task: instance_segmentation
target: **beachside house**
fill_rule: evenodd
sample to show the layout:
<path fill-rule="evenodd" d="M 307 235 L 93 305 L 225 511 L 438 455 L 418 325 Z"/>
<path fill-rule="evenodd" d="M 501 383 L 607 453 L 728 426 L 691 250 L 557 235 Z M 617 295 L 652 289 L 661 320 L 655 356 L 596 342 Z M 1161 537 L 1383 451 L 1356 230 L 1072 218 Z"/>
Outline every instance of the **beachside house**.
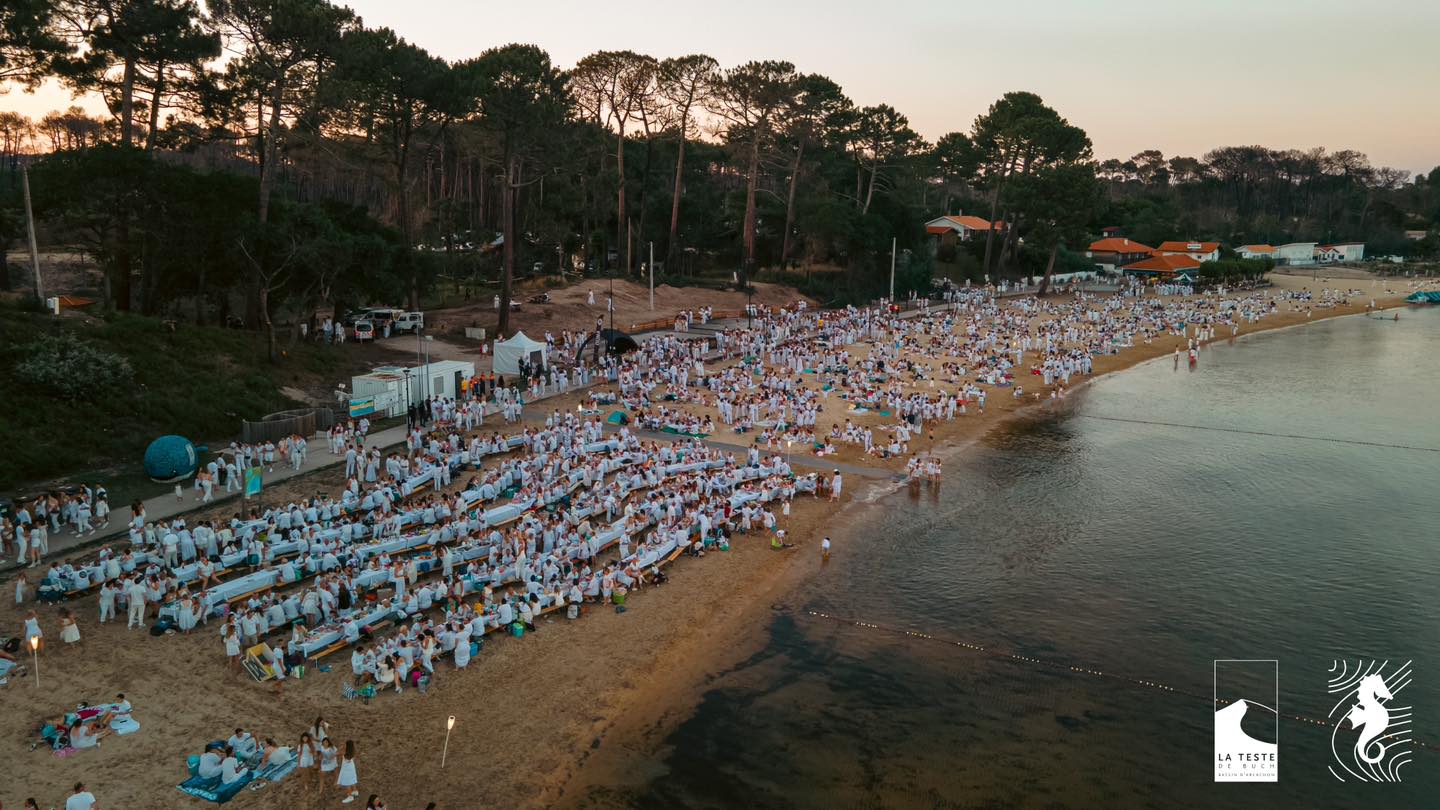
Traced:
<path fill-rule="evenodd" d="M 939 217 L 926 223 L 926 232 L 932 236 L 935 244 L 953 244 L 957 241 L 968 241 L 978 235 L 982 236 L 993 227 L 997 230 L 1002 229 L 989 221 L 975 216 L 959 214 Z"/>
<path fill-rule="evenodd" d="M 1275 259 L 1276 247 L 1266 244 L 1258 244 L 1256 245 L 1243 245 L 1236 248 L 1237 255 L 1242 259 L 1255 259 L 1266 258 Z"/>
<path fill-rule="evenodd" d="M 1330 264 L 1340 262 L 1344 260 L 1344 252 L 1336 246 L 1330 245 L 1320 245 L 1316 247 L 1314 255 L 1315 262 L 1319 264 Z"/>
<path fill-rule="evenodd" d="M 1125 266 L 1120 269 L 1124 274 L 1168 280 L 1173 279 L 1182 274 L 1191 279 L 1197 276 L 1201 262 L 1187 255 L 1179 254 L 1158 254 L 1145 259 Z"/>
<path fill-rule="evenodd" d="M 1337 249 L 1341 252 L 1342 256 L 1340 260 L 1348 263 L 1353 262 L 1357 263 L 1363 261 L 1365 257 L 1365 243 L 1347 242 L 1345 243 L 1337 243 L 1329 247 Z"/>
<path fill-rule="evenodd" d="M 1197 262 L 1214 261 L 1220 258 L 1220 246 L 1219 242 L 1175 241 L 1166 241 L 1154 250 L 1158 255 L 1181 255 L 1189 257 Z"/>
<path fill-rule="evenodd" d="M 1086 254 L 1104 272 L 1113 272 L 1119 267 L 1148 258 L 1154 254 L 1154 249 L 1148 246 L 1124 237 L 1108 237 L 1091 243 Z"/>
<path fill-rule="evenodd" d="M 1279 265 L 1309 265 L 1315 263 L 1315 250 L 1318 243 L 1312 242 L 1297 242 L 1277 246 L 1274 258 Z"/>
<path fill-rule="evenodd" d="M 1417 241 L 1424 240 L 1428 235 L 1428 231 L 1424 230 L 1405 230 L 1404 233 L 1405 238 L 1412 241 Z"/>

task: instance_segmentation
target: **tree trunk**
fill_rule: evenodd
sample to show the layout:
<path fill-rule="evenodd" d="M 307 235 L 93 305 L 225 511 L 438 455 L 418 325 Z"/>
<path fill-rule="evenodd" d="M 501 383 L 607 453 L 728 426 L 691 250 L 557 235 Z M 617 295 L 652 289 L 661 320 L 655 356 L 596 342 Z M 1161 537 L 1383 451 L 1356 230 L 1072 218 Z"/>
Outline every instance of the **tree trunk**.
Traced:
<path fill-rule="evenodd" d="M 501 286 L 499 320 L 497 328 L 497 336 L 505 335 L 509 332 L 510 309 L 514 273 L 515 251 L 515 239 L 514 214 L 517 183 L 518 159 L 512 155 L 507 158 L 505 178 L 502 189 L 503 233 Z"/>
<path fill-rule="evenodd" d="M 630 271 L 630 257 L 628 234 L 628 224 L 626 214 L 626 196 L 625 192 L 626 182 L 624 156 L 625 135 L 622 121 L 617 138 L 616 154 L 617 158 L 617 232 L 617 253 L 621 246 L 625 245 L 625 261 L 624 270 L 627 275 Z"/>
<path fill-rule="evenodd" d="M 1038 290 L 1037 295 L 1042 296 L 1046 295 L 1049 289 L 1052 275 L 1059 247 L 1058 241 L 1051 249 L 1044 275 Z"/>
<path fill-rule="evenodd" d="M 878 172 L 878 157 L 871 165 L 869 183 L 862 211 L 862 215 L 868 214 L 869 209 L 873 198 Z"/>
<path fill-rule="evenodd" d="M 680 202 L 682 190 L 682 178 L 686 140 L 685 134 L 688 118 L 682 118 L 676 160 L 670 221 L 666 250 L 667 269 L 675 261 L 676 255 L 678 232 L 678 223 L 680 212 Z"/>
<path fill-rule="evenodd" d="M 278 363 L 278 357 L 274 328 L 269 308 L 269 288 L 268 283 L 262 283 L 259 287 L 258 295 L 261 317 L 266 337 L 267 353 L 268 358 L 271 363 Z"/>
<path fill-rule="evenodd" d="M 781 270 L 785 269 L 789 260 L 792 246 L 792 231 L 794 227 L 796 198 L 797 187 L 804 147 L 804 143 L 801 139 L 797 144 L 795 156 L 790 168 L 791 175 L 787 197 L 786 215 L 780 260 Z"/>
<path fill-rule="evenodd" d="M 147 155 L 153 154 L 157 139 L 158 125 L 158 119 L 160 112 L 160 101 L 164 87 L 164 75 L 165 67 L 162 63 L 156 70 L 155 82 L 153 86 L 147 135 L 145 145 L 145 151 Z"/>
<path fill-rule="evenodd" d="M 742 287 L 748 287 L 749 274 L 755 265 L 756 257 L 756 197 L 758 182 L 759 160 L 759 140 L 757 132 L 752 140 L 747 182 L 745 211 L 743 223 L 743 239 L 744 259 L 740 278 Z"/>
<path fill-rule="evenodd" d="M 268 222 L 269 205 L 274 183 L 276 168 L 276 156 L 282 101 L 285 85 L 283 78 L 276 80 L 270 101 L 270 118 L 268 126 L 268 133 L 264 136 L 257 219 L 262 224 Z"/>
<path fill-rule="evenodd" d="M 134 90 L 136 68 L 134 57 L 127 57 L 124 64 L 121 82 L 121 143 L 127 147 L 133 145 Z"/>
<path fill-rule="evenodd" d="M 987 277 L 991 271 L 991 263 L 996 217 L 999 207 L 1001 183 L 997 182 L 992 192 L 991 207 L 989 216 L 990 220 L 990 226 L 987 230 L 984 254 L 982 264 L 982 271 Z"/>

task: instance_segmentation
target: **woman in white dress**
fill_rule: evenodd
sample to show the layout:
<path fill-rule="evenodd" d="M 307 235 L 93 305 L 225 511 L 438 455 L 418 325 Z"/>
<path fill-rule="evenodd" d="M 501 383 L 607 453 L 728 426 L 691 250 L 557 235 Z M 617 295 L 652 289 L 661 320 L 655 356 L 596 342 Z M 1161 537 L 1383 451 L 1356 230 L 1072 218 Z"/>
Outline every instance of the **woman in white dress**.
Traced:
<path fill-rule="evenodd" d="M 224 639 L 226 654 L 230 661 L 232 671 L 238 671 L 240 667 L 241 655 L 241 642 L 233 624 L 227 624 L 224 630 Z"/>
<path fill-rule="evenodd" d="M 78 643 L 81 638 L 77 623 L 74 617 L 68 609 L 62 609 L 60 621 L 61 629 L 61 639 L 66 645 L 71 644 Z"/>
<path fill-rule="evenodd" d="M 355 760 L 355 743 L 351 740 L 347 740 L 345 744 L 345 751 L 340 763 L 337 785 L 349 792 L 341 802 L 347 804 L 353 802 L 359 793 L 357 786 L 358 782 Z"/>
<path fill-rule="evenodd" d="M 197 620 L 194 601 L 190 595 L 187 594 L 179 600 L 179 604 L 177 610 L 177 623 L 180 630 L 184 633 L 188 634 L 197 624 Z"/>

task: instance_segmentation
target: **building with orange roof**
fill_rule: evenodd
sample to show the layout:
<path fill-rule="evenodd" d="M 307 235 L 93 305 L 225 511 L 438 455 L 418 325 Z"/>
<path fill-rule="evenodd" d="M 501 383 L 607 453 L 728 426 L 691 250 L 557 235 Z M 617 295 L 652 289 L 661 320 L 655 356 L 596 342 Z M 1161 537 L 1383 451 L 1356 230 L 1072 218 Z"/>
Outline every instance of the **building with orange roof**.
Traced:
<path fill-rule="evenodd" d="M 939 217 L 926 223 L 926 231 L 940 243 L 952 243 L 956 241 L 968 241 L 977 234 L 981 235 L 990 230 L 1003 230 L 1003 226 L 975 216 L 958 214 Z"/>
<path fill-rule="evenodd" d="M 1100 239 L 1090 244 L 1085 255 L 1105 272 L 1112 272 L 1117 268 L 1149 257 L 1154 254 L 1154 248 L 1124 237 L 1111 237 Z"/>
<path fill-rule="evenodd" d="M 1182 255 L 1187 256 L 1198 262 L 1219 260 L 1220 254 L 1220 243 L 1216 242 L 1182 241 L 1166 241 L 1156 248 L 1156 253 L 1162 255 Z"/>
<path fill-rule="evenodd" d="M 1252 245 L 1244 245 L 1240 246 L 1235 249 L 1238 256 L 1243 259 L 1275 258 L 1276 250 L 1274 246 L 1266 244 L 1256 244 Z"/>
<path fill-rule="evenodd" d="M 1201 262 L 1187 255 L 1173 254 L 1158 254 L 1144 260 L 1127 265 L 1120 269 L 1126 274 L 1167 279 L 1182 273 L 1194 274 L 1199 269 Z"/>

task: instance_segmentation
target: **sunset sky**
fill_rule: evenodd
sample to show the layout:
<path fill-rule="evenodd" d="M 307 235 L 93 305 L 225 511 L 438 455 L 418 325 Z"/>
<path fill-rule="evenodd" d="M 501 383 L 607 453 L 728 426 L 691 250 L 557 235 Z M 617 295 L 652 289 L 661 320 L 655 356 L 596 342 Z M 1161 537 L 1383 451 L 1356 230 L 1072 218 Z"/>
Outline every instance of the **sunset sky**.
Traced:
<path fill-rule="evenodd" d="M 1092 135 L 1097 158 L 1127 157 L 1144 148 L 1197 156 L 1216 146 L 1255 143 L 1276 147 L 1352 148 L 1366 152 L 1376 164 L 1424 172 L 1440 164 L 1440 53 L 1440 3 L 1435 0 L 1207 0 L 1006 0 L 1002 2 L 735 0 L 725 2 L 550 0 L 503 4 L 470 0 L 353 0 L 349 3 L 371 27 L 384 25 L 445 59 L 466 59 L 491 46 L 517 41 L 538 43 L 564 68 L 596 49 L 630 49 L 662 57 L 705 51 L 728 67 L 750 59 L 779 58 L 836 80 L 859 105 L 889 103 L 908 116 L 913 127 L 929 139 L 969 127 L 975 116 L 1007 90 L 1030 89 Z M 31 97 L 14 90 L 0 97 L 0 107 L 36 116 L 71 103 L 67 91 L 51 86 Z"/>

